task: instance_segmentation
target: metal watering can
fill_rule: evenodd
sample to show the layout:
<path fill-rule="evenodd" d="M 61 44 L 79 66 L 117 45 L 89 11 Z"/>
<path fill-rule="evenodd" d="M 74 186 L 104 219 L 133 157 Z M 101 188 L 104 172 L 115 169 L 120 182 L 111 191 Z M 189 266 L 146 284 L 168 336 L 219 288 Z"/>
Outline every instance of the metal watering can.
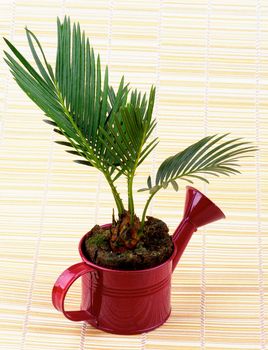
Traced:
<path fill-rule="evenodd" d="M 90 232 L 83 237 L 79 244 L 79 252 L 83 261 L 68 268 L 59 276 L 52 290 L 52 299 L 54 307 L 65 315 L 69 319 L 73 321 L 84 321 L 99 329 L 116 334 L 128 335 L 151 331 L 164 323 L 168 318 L 171 312 L 170 298 L 171 294 L 171 280 L 172 274 L 193 233 L 200 227 L 225 217 L 222 211 L 210 200 L 203 194 L 195 188 L 188 186 L 187 188 L 183 220 L 175 231 L 172 237 L 174 248 L 172 256 L 162 264 L 152 268 L 141 270 L 118 270 L 105 268 L 94 264 L 86 258 L 83 251 L 84 241 Z M 80 277 L 82 278 L 82 294 L 81 309 L 76 311 L 65 311 L 64 302 L 68 290 L 74 281 Z"/>

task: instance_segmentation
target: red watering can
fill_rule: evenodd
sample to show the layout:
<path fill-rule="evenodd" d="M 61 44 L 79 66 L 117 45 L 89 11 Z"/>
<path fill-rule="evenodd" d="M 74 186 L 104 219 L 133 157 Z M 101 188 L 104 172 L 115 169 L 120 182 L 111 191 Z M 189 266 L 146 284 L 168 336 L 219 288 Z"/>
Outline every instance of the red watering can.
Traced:
<path fill-rule="evenodd" d="M 175 231 L 172 237 L 174 248 L 172 256 L 162 264 L 152 268 L 141 270 L 118 270 L 105 268 L 97 265 L 88 260 L 84 254 L 84 241 L 90 232 L 83 237 L 79 244 L 79 252 L 83 261 L 68 268 L 59 276 L 52 290 L 52 298 L 53 304 L 57 310 L 62 311 L 67 318 L 73 321 L 84 321 L 99 329 L 112 333 L 128 335 L 150 331 L 162 325 L 169 317 L 171 310 L 170 302 L 172 273 L 184 251 L 193 233 L 199 227 L 225 217 L 222 211 L 210 200 L 203 194 L 195 188 L 188 186 L 187 190 L 183 220 Z M 76 311 L 66 311 L 64 305 L 65 295 L 72 284 L 78 277 L 82 277 L 82 294 L 81 309 Z"/>

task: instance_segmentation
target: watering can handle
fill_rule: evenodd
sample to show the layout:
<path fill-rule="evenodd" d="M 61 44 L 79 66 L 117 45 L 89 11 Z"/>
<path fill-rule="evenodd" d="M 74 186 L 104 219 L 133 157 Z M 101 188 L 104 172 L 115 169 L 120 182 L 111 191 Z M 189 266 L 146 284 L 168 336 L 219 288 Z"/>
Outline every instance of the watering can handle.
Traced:
<path fill-rule="evenodd" d="M 95 317 L 87 310 L 70 311 L 66 311 L 64 305 L 64 301 L 67 293 L 72 284 L 80 277 L 85 274 L 95 271 L 94 269 L 83 262 L 80 262 L 66 269 L 58 278 L 54 285 L 52 292 L 52 301 L 55 308 L 59 311 L 63 312 L 65 317 L 73 321 L 89 321 L 95 323 L 97 322 Z"/>

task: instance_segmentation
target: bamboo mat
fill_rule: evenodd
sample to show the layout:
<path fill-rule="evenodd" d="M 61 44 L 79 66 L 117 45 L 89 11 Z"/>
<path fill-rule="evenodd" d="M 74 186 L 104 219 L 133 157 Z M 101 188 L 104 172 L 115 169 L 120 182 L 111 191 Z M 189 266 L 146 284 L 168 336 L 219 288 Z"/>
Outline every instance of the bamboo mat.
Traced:
<path fill-rule="evenodd" d="M 25 24 L 38 35 L 50 60 L 54 62 L 56 46 L 56 16 L 70 15 L 72 19 L 80 21 L 96 50 L 100 52 L 104 64 L 109 62 L 112 82 L 117 82 L 123 72 L 132 85 L 147 91 L 152 82 L 157 88 L 155 115 L 159 123 L 155 134 L 162 140 L 151 157 L 138 172 L 134 188 L 143 188 L 147 175 L 154 173 L 162 160 L 207 134 L 231 132 L 234 137 L 245 137 L 260 148 L 255 157 L 246 159 L 242 163 L 243 174 L 232 178 L 212 179 L 210 185 L 194 184 L 220 206 L 226 214 L 227 219 L 213 224 L 195 234 L 173 276 L 172 315 L 164 326 L 147 334 L 132 336 L 116 336 L 99 331 L 83 323 L 72 323 L 52 308 L 50 296 L 53 284 L 60 272 L 70 265 L 79 261 L 77 247 L 80 237 L 96 223 L 106 223 L 110 221 L 113 202 L 104 179 L 95 171 L 74 163 L 71 155 L 52 141 L 60 139 L 42 120 L 43 115 L 17 87 L 2 59 L 0 64 L 1 160 L 0 186 L 1 190 L 0 215 L 1 221 L 0 348 L 6 350 L 102 349 L 191 350 L 201 349 L 264 350 L 267 345 L 267 292 L 268 256 L 267 185 L 268 121 L 267 81 L 268 55 L 268 0 L 187 0 L 84 1 L 78 0 L 6 1 L 0 2 L 1 36 L 7 37 L 30 57 L 24 30 Z M 183 182 L 178 193 L 167 190 L 159 194 L 150 208 L 150 214 L 165 220 L 173 231 L 181 218 L 185 194 Z M 75 284 L 68 297 L 69 308 L 80 305 L 79 283 Z M 139 215 L 146 196 L 140 192 L 135 196 Z M 4 47 L 1 39 L 1 52 Z"/>

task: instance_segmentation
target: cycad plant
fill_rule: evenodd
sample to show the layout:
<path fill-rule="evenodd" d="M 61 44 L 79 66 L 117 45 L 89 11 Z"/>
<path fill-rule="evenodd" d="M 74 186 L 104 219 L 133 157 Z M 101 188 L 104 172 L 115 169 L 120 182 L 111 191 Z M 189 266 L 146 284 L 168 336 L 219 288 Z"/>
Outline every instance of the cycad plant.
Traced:
<path fill-rule="evenodd" d="M 136 170 L 157 145 L 159 139 L 152 137 L 156 122 L 152 115 L 155 97 L 155 87 L 152 86 L 148 96 L 130 88 L 124 81 L 123 76 L 116 90 L 109 83 L 108 66 L 103 74 L 99 55 L 95 56 L 94 51 L 84 33 L 80 29 L 79 23 L 71 26 L 70 19 L 65 17 L 64 21 L 57 20 L 58 40 L 55 69 L 48 63 L 41 45 L 34 33 L 26 28 L 28 43 L 37 68 L 34 68 L 20 52 L 8 40 L 4 39 L 13 54 L 5 53 L 5 60 L 9 66 L 15 80 L 21 88 L 43 111 L 48 118 L 45 121 L 53 125 L 56 132 L 65 136 L 67 140 L 56 142 L 69 148 L 68 152 L 79 156 L 77 162 L 96 168 L 101 171 L 111 188 L 119 215 L 118 221 L 114 217 L 110 242 L 113 251 L 120 251 L 134 248 L 142 235 L 148 207 L 152 199 L 161 189 L 165 189 L 170 185 L 178 192 L 178 182 L 185 181 L 192 183 L 196 179 L 208 182 L 205 176 L 210 175 L 216 176 L 238 174 L 238 158 L 256 149 L 241 138 L 226 139 L 227 134 L 207 136 L 174 155 L 164 160 L 158 169 L 154 180 L 148 175 L 147 186 L 139 191 L 148 191 L 148 198 L 140 220 L 135 214 L 135 203 L 133 197 L 133 183 Z M 128 204 L 126 208 L 115 185 L 120 177 L 126 177 L 128 196 Z"/>

